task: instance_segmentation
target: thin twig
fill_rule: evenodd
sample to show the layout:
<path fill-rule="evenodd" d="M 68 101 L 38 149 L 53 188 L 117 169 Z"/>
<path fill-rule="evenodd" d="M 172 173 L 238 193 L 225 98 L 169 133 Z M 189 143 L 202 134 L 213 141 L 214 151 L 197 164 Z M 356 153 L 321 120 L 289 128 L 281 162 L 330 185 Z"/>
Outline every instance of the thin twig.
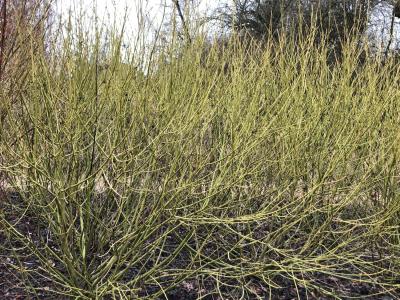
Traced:
<path fill-rule="evenodd" d="M 2 27 L 1 31 L 0 50 L 0 80 L 1 82 L 3 71 L 4 71 L 2 67 L 3 66 L 3 62 L 5 43 L 5 32 L 7 28 L 7 0 L 3 0 L 2 7 Z"/>

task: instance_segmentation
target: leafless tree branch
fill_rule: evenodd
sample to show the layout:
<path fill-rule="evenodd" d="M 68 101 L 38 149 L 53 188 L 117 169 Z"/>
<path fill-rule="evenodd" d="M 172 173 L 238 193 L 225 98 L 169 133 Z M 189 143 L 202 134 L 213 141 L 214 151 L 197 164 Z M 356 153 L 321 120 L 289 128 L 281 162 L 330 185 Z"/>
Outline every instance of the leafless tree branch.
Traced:
<path fill-rule="evenodd" d="M 183 29 L 187 40 L 191 45 L 192 41 L 187 24 L 184 17 L 181 6 L 180 5 L 179 0 L 173 0 L 178 13 L 180 19 L 182 23 Z"/>

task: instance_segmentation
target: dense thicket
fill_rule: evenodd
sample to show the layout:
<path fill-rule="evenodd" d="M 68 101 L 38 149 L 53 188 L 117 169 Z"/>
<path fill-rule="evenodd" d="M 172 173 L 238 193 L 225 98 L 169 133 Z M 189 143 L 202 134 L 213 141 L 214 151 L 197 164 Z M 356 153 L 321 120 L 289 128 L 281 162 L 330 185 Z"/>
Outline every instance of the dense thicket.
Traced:
<path fill-rule="evenodd" d="M 24 84 L 25 88 L 3 122 L 0 171 L 4 174 L 0 221 L 2 231 L 0 248 L 2 255 L 11 259 L 5 265 L 16 273 L 12 279 L 25 287 L 23 293 L 85 299 L 198 299 L 209 296 L 231 299 L 290 298 L 308 299 L 359 297 L 363 295 L 399 295 L 400 230 L 399 155 L 399 65 L 390 60 L 383 66 L 373 59 L 361 67 L 356 62 L 360 52 L 353 42 L 344 48 L 344 60 L 332 67 L 327 62 L 328 43 L 314 43 L 314 35 L 306 35 L 298 41 L 282 36 L 262 47 L 254 42 L 245 48 L 233 38 L 222 53 L 211 47 L 207 60 L 202 60 L 203 41 L 195 40 L 176 57 L 174 45 L 154 57 L 152 74 L 144 74 L 122 62 L 118 40 L 106 53 L 110 68 L 101 71 L 97 60 L 101 45 L 85 38 L 79 53 L 66 44 L 59 56 L 49 60 L 45 53 L 35 56 Z M 221 72 L 228 61 L 228 71 Z"/>
<path fill-rule="evenodd" d="M 94 36 L 80 25 L 71 23 L 62 44 L 50 44 L 51 52 L 39 46 L 32 56 L 31 47 L 21 48 L 30 65 L 17 65 L 7 78 L 13 85 L 1 84 L 0 103 L 6 112 L 0 125 L 0 283 L 0 295 L 13 299 L 24 297 L 59 299 L 299 299 L 400 298 L 400 133 L 400 70 L 398 62 L 389 56 L 385 63 L 372 57 L 359 64 L 363 51 L 353 38 L 342 45 L 342 59 L 333 64 L 328 61 L 331 42 L 315 23 L 300 35 L 295 27 L 286 34 L 267 33 L 264 44 L 250 37 L 244 44 L 235 33 L 222 45 L 193 36 L 184 46 L 171 36 L 159 49 L 138 46 L 129 59 L 122 47 L 121 33 L 109 31 L 106 39 L 100 34 Z M 103 29 L 92 24 L 94 33 Z M 11 94 L 16 101 L 8 105 Z"/>
<path fill-rule="evenodd" d="M 52 0 L 0 0 L 0 80 L 4 74 L 13 70 L 22 69 L 17 65 L 26 62 L 26 54 L 36 51 L 38 47 L 45 47 L 45 40 L 46 28 L 49 24 L 48 22 L 51 15 Z M 13 67 L 9 67 L 12 63 Z"/>

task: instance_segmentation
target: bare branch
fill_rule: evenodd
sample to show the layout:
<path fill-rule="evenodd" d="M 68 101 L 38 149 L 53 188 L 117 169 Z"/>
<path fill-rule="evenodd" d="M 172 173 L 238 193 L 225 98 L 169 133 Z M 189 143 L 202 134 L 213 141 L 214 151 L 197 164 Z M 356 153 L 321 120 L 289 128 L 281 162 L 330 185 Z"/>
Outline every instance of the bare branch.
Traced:
<path fill-rule="evenodd" d="M 182 11 L 179 1 L 180 0 L 173 0 L 178 13 L 179 17 L 181 20 L 184 32 L 187 39 L 190 44 L 192 43 L 192 40 L 189 31 L 188 27 L 183 14 Z"/>

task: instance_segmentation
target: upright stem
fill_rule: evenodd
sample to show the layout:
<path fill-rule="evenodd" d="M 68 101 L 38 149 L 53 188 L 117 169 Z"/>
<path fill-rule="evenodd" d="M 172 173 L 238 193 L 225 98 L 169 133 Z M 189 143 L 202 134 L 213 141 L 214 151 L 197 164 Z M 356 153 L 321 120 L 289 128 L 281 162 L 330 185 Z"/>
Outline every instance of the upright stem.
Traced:
<path fill-rule="evenodd" d="M 2 9 L 2 26 L 1 31 L 0 50 L 0 80 L 1 82 L 3 71 L 3 60 L 5 49 L 5 40 L 6 36 L 5 34 L 7 27 L 7 0 L 3 0 L 2 6 L 1 11 Z"/>

